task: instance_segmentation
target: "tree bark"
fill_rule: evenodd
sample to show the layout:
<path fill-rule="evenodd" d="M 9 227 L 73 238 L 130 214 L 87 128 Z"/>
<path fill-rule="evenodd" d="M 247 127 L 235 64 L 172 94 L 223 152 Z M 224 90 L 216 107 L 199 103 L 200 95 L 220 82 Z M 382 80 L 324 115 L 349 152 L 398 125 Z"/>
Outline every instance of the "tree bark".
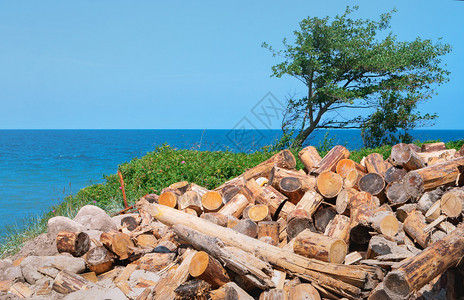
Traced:
<path fill-rule="evenodd" d="M 238 193 L 218 211 L 220 213 L 224 215 L 229 215 L 233 216 L 237 218 L 240 218 L 244 210 L 250 203 L 248 199 L 242 194 Z"/>
<path fill-rule="evenodd" d="M 324 199 L 321 195 L 314 191 L 309 190 L 305 193 L 296 206 L 296 209 L 302 209 L 308 212 L 309 216 L 312 217 L 315 213 Z"/>
<path fill-rule="evenodd" d="M 301 199 L 305 192 L 299 179 L 295 177 L 284 177 L 279 183 L 279 190 L 286 196 L 287 196 L 290 202 L 296 205 L 300 200 Z"/>
<path fill-rule="evenodd" d="M 188 208 L 192 209 L 196 211 L 199 216 L 203 211 L 202 205 L 201 198 L 197 193 L 191 190 L 190 190 L 181 195 L 178 199 L 178 208 L 181 210 Z"/>
<path fill-rule="evenodd" d="M 409 145 L 402 143 L 392 146 L 390 159 L 394 165 L 402 167 L 408 171 L 420 169 L 425 167 L 425 163 L 422 159 Z"/>
<path fill-rule="evenodd" d="M 298 153 L 298 156 L 300 160 L 305 167 L 305 168 L 308 174 L 309 173 L 319 164 L 322 159 L 319 154 L 316 148 L 312 146 L 308 146 L 304 148 Z"/>
<path fill-rule="evenodd" d="M 365 164 L 366 168 L 369 173 L 376 173 L 384 177 L 387 170 L 388 169 L 382 155 L 378 153 L 372 153 L 365 157 Z"/>
<path fill-rule="evenodd" d="M 342 240 L 348 245 L 350 237 L 350 218 L 344 215 L 336 215 L 328 224 L 326 227 L 324 234 L 325 235 L 335 239 L 340 239 Z"/>
<path fill-rule="evenodd" d="M 296 160 L 292 153 L 288 150 L 282 150 L 267 160 L 252 168 L 246 171 L 243 175 L 244 179 L 247 180 L 254 178 L 255 179 L 259 177 L 269 177 L 272 168 L 275 166 L 288 169 L 294 169 L 296 165 Z"/>
<path fill-rule="evenodd" d="M 421 147 L 421 152 L 431 152 L 443 150 L 446 150 L 446 146 L 444 142 L 439 142 L 435 143 L 431 143 L 423 144 Z"/>
<path fill-rule="evenodd" d="M 98 246 L 91 249 L 87 253 L 84 257 L 86 264 L 90 271 L 94 272 L 98 275 L 106 272 L 112 269 L 113 265 L 113 255 L 103 246 Z"/>
<path fill-rule="evenodd" d="M 324 261 L 332 263 L 342 263 L 345 258 L 347 250 L 347 245 L 343 240 L 339 239 L 335 239 L 321 234 L 305 231 L 304 233 L 300 233 L 295 239 L 293 247 L 294 252 L 307 257 L 314 258 Z"/>
<path fill-rule="evenodd" d="M 111 251 L 118 256 L 119 259 L 123 260 L 128 258 L 132 253 L 131 248 L 135 246 L 130 237 L 126 234 L 120 232 L 116 232 L 105 232 L 101 234 L 100 238 L 100 242 L 104 245 Z"/>
<path fill-rule="evenodd" d="M 76 257 L 79 257 L 85 254 L 89 250 L 90 246 L 90 239 L 87 233 L 81 232 L 72 232 L 62 231 L 57 234 L 56 241 L 57 249 L 59 253 L 66 252 Z"/>
<path fill-rule="evenodd" d="M 263 221 L 258 223 L 258 238 L 260 238 L 266 236 L 270 237 L 275 243 L 275 245 L 278 245 L 280 241 L 279 240 L 279 224 L 275 221 Z"/>
<path fill-rule="evenodd" d="M 300 209 L 295 209 L 287 215 L 287 224 L 286 228 L 287 234 L 287 240 L 289 241 L 296 237 L 299 233 L 306 229 L 308 229 L 314 232 L 316 231 L 312 220 L 310 214 L 306 210 Z"/>
<path fill-rule="evenodd" d="M 317 166 L 318 167 L 311 172 L 317 175 L 321 174 L 322 172 L 329 171 L 335 172 L 336 171 L 336 167 L 338 163 L 341 159 L 345 159 L 349 158 L 350 154 L 349 150 L 344 147 L 345 146 L 337 145 L 330 150 Z"/>
<path fill-rule="evenodd" d="M 83 278 L 83 277 L 63 269 L 57 276 L 53 284 L 53 290 L 59 293 L 64 294 L 68 294 L 80 290 L 87 290 L 89 289 L 88 285 L 88 281 Z"/>

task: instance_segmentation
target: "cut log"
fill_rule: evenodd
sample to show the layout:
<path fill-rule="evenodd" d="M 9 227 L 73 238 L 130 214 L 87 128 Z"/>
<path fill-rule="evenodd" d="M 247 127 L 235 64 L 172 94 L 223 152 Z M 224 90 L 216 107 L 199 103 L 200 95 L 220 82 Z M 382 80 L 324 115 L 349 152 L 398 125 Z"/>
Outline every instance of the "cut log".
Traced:
<path fill-rule="evenodd" d="M 309 213 L 305 210 L 299 209 L 295 209 L 287 215 L 287 225 L 286 229 L 287 233 L 287 240 L 289 241 L 296 237 L 299 233 L 306 229 L 308 229 L 314 232 L 316 231 L 313 222 Z"/>
<path fill-rule="evenodd" d="M 364 191 L 369 193 L 374 196 L 380 197 L 385 187 L 385 182 L 382 176 L 377 173 L 368 173 L 360 179 L 358 184 L 359 186 L 360 191 Z"/>
<path fill-rule="evenodd" d="M 304 194 L 305 192 L 299 179 L 295 177 L 284 177 L 279 183 L 279 190 L 286 196 L 287 196 L 290 202 L 296 205 L 300 200 Z"/>
<path fill-rule="evenodd" d="M 259 300 L 288 300 L 288 294 L 285 290 L 281 289 L 272 289 L 268 291 L 265 291 L 260 295 Z"/>
<path fill-rule="evenodd" d="M 454 149 L 449 149 L 445 150 L 440 150 L 442 151 L 420 153 L 418 154 L 425 162 L 428 166 L 432 166 L 432 165 L 445 162 L 450 160 L 456 158 L 456 150 Z"/>
<path fill-rule="evenodd" d="M 151 204 L 142 199 L 135 205 L 148 212 L 158 220 L 168 225 L 179 224 L 192 227 L 201 232 L 218 238 L 231 245 L 256 254 L 262 257 L 278 267 L 285 269 L 295 274 L 300 277 L 310 280 L 329 290 L 346 297 L 355 298 L 361 292 L 360 288 L 371 286 L 377 279 L 379 275 L 377 268 L 366 269 L 366 267 L 348 266 L 330 264 L 317 260 L 306 258 L 267 244 L 238 233 L 230 229 L 224 228 L 211 223 L 167 207 L 155 204 Z M 336 276 L 338 279 L 328 276 L 330 275 Z"/>
<path fill-rule="evenodd" d="M 177 202 L 178 194 L 175 193 L 171 191 L 166 191 L 160 195 L 158 199 L 158 203 L 161 205 L 163 205 L 174 208 L 177 206 Z"/>
<path fill-rule="evenodd" d="M 307 171 L 307 173 L 309 173 L 320 163 L 322 159 L 319 154 L 317 150 L 314 146 L 308 146 L 304 148 L 298 153 L 298 156 L 300 160 L 304 166 Z"/>
<path fill-rule="evenodd" d="M 398 206 L 403 204 L 410 200 L 410 196 L 408 195 L 404 189 L 404 187 L 403 182 L 399 181 L 401 182 L 393 182 L 389 184 L 386 188 L 386 193 L 385 193 L 389 203 L 394 206 Z"/>
<path fill-rule="evenodd" d="M 128 281 L 128 280 L 132 274 L 137 268 L 137 264 L 131 263 L 132 264 L 128 264 L 124 269 L 124 270 L 112 281 L 116 283 L 117 282 Z"/>
<path fill-rule="evenodd" d="M 425 163 L 422 159 L 409 145 L 402 143 L 392 146 L 390 160 L 394 165 L 402 167 L 408 171 L 420 169 L 425 167 Z"/>
<path fill-rule="evenodd" d="M 301 189 L 305 191 L 310 190 L 314 190 L 316 183 L 316 178 L 303 172 L 304 173 L 294 170 L 290 170 L 278 167 L 274 167 L 271 171 L 268 184 L 279 190 L 280 190 L 280 183 L 283 178 L 290 177 L 298 178 L 300 182 Z"/>
<path fill-rule="evenodd" d="M 260 238 L 266 236 L 270 237 L 275 243 L 275 245 L 279 244 L 279 224 L 275 221 L 263 221 L 258 223 L 258 238 Z"/>
<path fill-rule="evenodd" d="M 424 191 L 434 190 L 438 186 L 455 183 L 461 173 L 458 167 L 460 166 L 464 166 L 464 157 L 458 158 L 441 163 L 409 172 L 404 178 L 404 183 L 405 191 L 414 199 L 418 199 Z"/>
<path fill-rule="evenodd" d="M 245 184 L 244 180 L 241 186 L 235 185 L 225 186 L 220 192 L 221 194 L 223 199 L 223 203 L 226 204 L 234 198 L 237 194 L 241 192 L 242 189 Z"/>
<path fill-rule="evenodd" d="M 363 166 L 361 164 L 357 163 L 350 159 L 341 159 L 337 164 L 336 169 L 336 173 L 338 173 L 342 178 L 346 178 L 349 172 L 354 169 L 364 173 L 367 173 L 367 169 Z"/>
<path fill-rule="evenodd" d="M 325 235 L 335 239 L 339 239 L 343 240 L 347 245 L 349 241 L 350 229 L 350 221 L 349 217 L 342 215 L 336 215 L 328 224 L 326 227 L 324 234 Z"/>
<path fill-rule="evenodd" d="M 218 211 L 221 207 L 223 203 L 222 195 L 219 192 L 215 191 L 210 191 L 208 192 L 207 192 L 201 196 L 201 202 L 203 207 L 206 212 L 214 212 Z"/>
<path fill-rule="evenodd" d="M 214 213 L 203 213 L 200 217 L 209 221 L 213 223 L 223 227 L 227 227 L 228 221 L 229 220 L 227 216 L 220 213 L 216 213 L 212 212 Z"/>
<path fill-rule="evenodd" d="M 443 187 L 439 187 L 432 191 L 426 192 L 422 195 L 417 203 L 417 209 L 421 211 L 421 212 L 425 214 L 431 207 L 433 204 L 441 198 L 444 192 L 444 188 Z"/>
<path fill-rule="evenodd" d="M 190 263 L 189 270 L 190 275 L 194 277 L 205 281 L 211 284 L 212 288 L 217 288 L 221 286 L 230 281 L 230 278 L 226 271 L 219 262 L 214 258 L 210 256 L 204 251 L 200 251 L 195 254 Z"/>
<path fill-rule="evenodd" d="M 299 300 L 303 299 L 314 300 L 320 300 L 321 298 L 318 291 L 310 284 L 306 283 L 305 283 L 294 286 L 290 289 L 289 294 L 288 300 Z"/>
<path fill-rule="evenodd" d="M 464 255 L 464 226 L 462 223 L 457 229 L 447 236 L 433 244 L 417 255 L 403 262 L 399 268 L 389 273 L 384 280 L 384 286 L 387 291 L 399 299 L 408 299 L 413 292 L 418 290 L 433 279 L 447 270 L 448 268 L 456 266 L 461 260 Z"/>
<path fill-rule="evenodd" d="M 201 215 L 202 211 L 202 206 L 201 197 L 195 192 L 190 190 L 185 193 L 178 198 L 178 208 L 181 210 L 188 208 L 194 209 L 197 213 L 199 215 Z"/>
<path fill-rule="evenodd" d="M 258 204 L 251 206 L 249 210 L 248 211 L 248 218 L 255 222 L 265 221 L 269 221 L 271 219 L 270 215 L 270 211 L 268 206 L 263 204 Z"/>
<path fill-rule="evenodd" d="M 256 179 L 256 182 L 260 185 L 258 186 L 264 187 L 269 181 L 269 179 L 264 177 L 260 177 Z"/>
<path fill-rule="evenodd" d="M 397 220 L 403 223 L 404 221 L 407 217 L 410 212 L 417 209 L 417 204 L 413 203 L 408 203 L 410 204 L 405 204 L 401 206 L 396 209 L 396 216 Z"/>
<path fill-rule="evenodd" d="M 191 299 L 206 300 L 210 290 L 211 290 L 211 285 L 205 281 L 201 280 L 194 279 L 184 283 L 175 289 L 176 296 L 176 300 L 189 300 Z"/>
<path fill-rule="evenodd" d="M 353 195 L 357 193 L 357 191 L 353 189 L 348 188 L 344 188 L 337 196 L 336 201 L 336 210 L 338 214 L 344 214 L 349 215 L 349 205 L 350 199 Z"/>
<path fill-rule="evenodd" d="M 355 169 L 351 169 L 353 170 L 350 170 L 344 179 L 343 184 L 345 188 L 353 188 L 359 190 L 358 184 L 360 179 L 366 174 Z"/>
<path fill-rule="evenodd" d="M 64 294 L 68 294 L 80 290 L 85 290 L 89 289 L 88 285 L 88 281 L 81 276 L 70 272 L 66 270 L 62 270 L 57 276 L 53 284 L 53 290 L 59 293 Z"/>
<path fill-rule="evenodd" d="M 181 195 L 185 193 L 189 188 L 189 183 L 186 181 L 180 181 L 182 182 L 177 182 L 170 185 L 169 186 L 170 189 L 178 190 Z"/>
<path fill-rule="evenodd" d="M 192 259 L 196 252 L 195 250 L 188 248 L 182 256 L 182 263 L 176 268 L 171 269 L 164 277 L 160 279 L 154 290 L 154 299 L 158 299 L 175 300 L 175 289 L 181 284 L 186 281 L 189 275 L 189 269 L 190 263 Z"/>
<path fill-rule="evenodd" d="M 176 255 L 175 253 L 148 253 L 143 256 L 139 259 L 135 261 L 135 263 L 139 269 L 148 271 L 152 272 L 156 272 L 161 270 L 173 263 Z"/>
<path fill-rule="evenodd" d="M 407 173 L 408 172 L 404 169 L 399 167 L 394 166 L 389 168 L 388 168 L 386 172 L 385 173 L 385 182 L 388 184 L 394 182 L 401 181 L 401 180 Z"/>
<path fill-rule="evenodd" d="M 393 212 L 387 211 L 380 211 L 371 216 L 368 221 L 371 227 L 379 233 L 389 237 L 392 237 L 398 233 L 399 227 L 399 223 L 395 216 L 394 216 Z"/>
<path fill-rule="evenodd" d="M 218 211 L 220 213 L 224 215 L 229 215 L 233 216 L 237 218 L 241 217 L 242 214 L 244 209 L 250 204 L 249 200 L 242 194 L 238 193 Z"/>
<path fill-rule="evenodd" d="M 432 232 L 425 232 L 425 228 L 427 227 L 424 216 L 418 211 L 412 211 L 405 220 L 403 224 L 404 231 L 416 242 L 425 249 L 427 247 L 431 244 L 435 242 L 442 237 L 439 230 L 432 230 Z"/>
<path fill-rule="evenodd" d="M 86 264 L 90 271 L 94 272 L 98 275 L 106 272 L 112 269 L 113 265 L 113 255 L 103 246 L 98 246 L 93 248 L 88 251 L 84 258 L 86 262 Z"/>
<path fill-rule="evenodd" d="M 103 232 L 100 237 L 100 242 L 104 245 L 111 251 L 118 256 L 119 259 L 123 260 L 128 258 L 132 253 L 132 248 L 135 246 L 130 237 L 126 234 L 120 232 L 116 232 L 112 231 L 113 232 Z"/>
<path fill-rule="evenodd" d="M 362 260 L 363 258 L 363 256 L 357 251 L 353 252 L 352 252 L 346 255 L 344 262 L 345 265 L 350 265 L 358 262 Z"/>
<path fill-rule="evenodd" d="M 146 247 L 155 248 L 158 241 L 156 237 L 152 234 L 140 234 L 142 235 L 138 235 L 136 239 L 137 244 L 141 247 Z"/>
<path fill-rule="evenodd" d="M 174 225 L 174 229 L 181 238 L 187 241 L 200 251 L 204 251 L 215 258 L 236 274 L 245 277 L 247 281 L 253 285 L 262 289 L 270 288 L 274 287 L 274 283 L 270 280 L 273 273 L 271 266 L 253 255 L 234 247 L 228 247 L 217 238 L 212 237 L 181 225 Z"/>
<path fill-rule="evenodd" d="M 194 183 L 191 183 L 189 189 L 195 192 L 202 197 L 205 193 L 209 192 L 209 190 L 201 186 Z"/>
<path fill-rule="evenodd" d="M 365 164 L 366 168 L 369 173 L 376 173 L 384 177 L 387 170 L 388 169 L 382 155 L 378 153 L 372 153 L 365 157 Z"/>
<path fill-rule="evenodd" d="M 442 213 L 451 218 L 454 218 L 460 216 L 463 211 L 464 195 L 464 191 L 461 189 L 454 189 L 445 193 L 444 193 L 440 201 L 440 206 Z"/>
<path fill-rule="evenodd" d="M 422 145 L 421 148 L 421 152 L 431 152 L 443 150 L 446 150 L 446 146 L 444 142 L 438 142 L 434 143 L 427 143 Z"/>
<path fill-rule="evenodd" d="M 435 202 L 425 214 L 426 220 L 429 222 L 431 222 L 437 219 L 441 214 L 441 210 L 440 205 L 441 207 L 441 201 L 439 200 Z"/>
<path fill-rule="evenodd" d="M 258 228 L 257 224 L 253 221 L 249 219 L 241 219 L 237 224 L 237 225 L 232 228 L 235 231 L 247 236 L 254 238 L 256 238 L 258 233 Z"/>
<path fill-rule="evenodd" d="M 294 252 L 307 257 L 314 258 L 324 261 L 334 263 L 342 263 L 345 258 L 347 251 L 347 245 L 342 239 L 336 239 L 320 234 L 306 231 L 299 234 L 295 239 L 293 247 Z"/>
<path fill-rule="evenodd" d="M 243 175 L 244 179 L 248 180 L 252 178 L 265 177 L 269 177 L 272 168 L 275 166 L 282 168 L 290 169 L 294 169 L 296 165 L 296 160 L 291 151 L 287 150 L 282 150 L 267 160 L 252 168 L 246 171 Z"/>
<path fill-rule="evenodd" d="M 321 195 L 314 191 L 308 190 L 310 191 L 305 192 L 305 193 L 298 203 L 296 207 L 296 209 L 302 209 L 308 212 L 309 216 L 312 217 L 317 210 L 324 199 Z"/>
<path fill-rule="evenodd" d="M 328 199 L 336 197 L 341 190 L 343 185 L 343 180 L 339 174 L 330 171 L 326 171 L 319 174 L 317 178 L 317 189 L 321 195 Z"/>
<path fill-rule="evenodd" d="M 380 205 L 372 195 L 366 192 L 359 192 L 350 198 L 350 240 L 356 244 L 366 244 L 369 242 L 370 238 L 368 223 L 368 219 L 373 215 L 376 209 Z"/>
<path fill-rule="evenodd" d="M 83 232 L 74 232 L 62 231 L 58 233 L 56 239 L 56 243 L 58 252 L 61 253 L 65 252 L 70 254 L 76 257 L 79 257 L 85 254 L 89 250 L 90 246 L 90 239 L 87 233 Z"/>
<path fill-rule="evenodd" d="M 414 254 L 408 250 L 405 246 L 398 246 L 396 242 L 389 240 L 386 237 L 379 235 L 373 236 L 369 242 L 369 246 L 366 255 L 367 259 L 373 258 L 377 258 L 389 256 L 391 258 L 388 260 L 395 260 L 399 259 L 401 260 L 405 258 L 412 257 Z"/>
<path fill-rule="evenodd" d="M 350 154 L 349 150 L 344 147 L 345 146 L 337 145 L 330 150 L 317 166 L 318 167 L 311 172 L 317 175 L 318 175 L 326 171 L 330 171 L 334 172 L 336 171 L 336 167 L 338 163 L 341 159 L 345 159 L 349 158 Z"/>
<path fill-rule="evenodd" d="M 296 207 L 292 203 L 285 201 L 286 197 L 281 194 L 270 186 L 266 186 L 265 188 L 261 188 L 254 179 L 249 179 L 243 191 L 244 194 L 251 203 L 255 201 L 260 204 L 268 205 L 272 215 L 275 219 L 276 212 L 281 212 L 280 213 L 280 216 L 286 217 L 287 213 L 294 209 Z M 279 207 L 281 210 L 279 211 Z"/>
<path fill-rule="evenodd" d="M 210 292 L 209 295 L 211 299 L 212 300 L 253 300 L 254 298 L 249 295 L 246 291 L 239 287 L 236 283 L 232 282 L 228 282 L 218 289 Z"/>
<path fill-rule="evenodd" d="M 137 219 L 133 216 L 126 216 L 128 217 L 124 217 L 121 221 L 121 226 L 129 231 L 133 231 L 138 227 L 139 223 Z"/>
<path fill-rule="evenodd" d="M 325 230 L 330 221 L 333 220 L 337 213 L 334 207 L 328 206 L 326 207 L 320 207 L 314 216 L 314 225 L 317 230 L 318 231 L 322 233 L 326 231 Z"/>

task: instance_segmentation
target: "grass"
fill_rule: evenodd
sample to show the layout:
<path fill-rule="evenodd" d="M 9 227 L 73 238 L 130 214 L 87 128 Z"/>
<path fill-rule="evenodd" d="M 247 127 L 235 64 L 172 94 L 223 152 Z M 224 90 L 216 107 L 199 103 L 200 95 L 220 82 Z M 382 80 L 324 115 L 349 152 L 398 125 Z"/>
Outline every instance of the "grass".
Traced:
<path fill-rule="evenodd" d="M 119 170 L 123 174 L 127 199 L 129 206 L 133 204 L 142 196 L 149 193 L 157 193 L 170 184 L 181 181 L 193 182 L 210 189 L 218 186 L 230 179 L 242 174 L 245 170 L 254 166 L 274 155 L 277 151 L 268 151 L 269 148 L 249 154 L 226 151 L 219 151 L 215 152 L 190 150 L 177 150 L 166 145 L 162 145 L 141 158 L 135 158 L 129 162 L 119 165 Z M 55 216 L 64 216 L 73 218 L 81 207 L 89 204 L 96 205 L 111 214 L 124 208 L 119 179 L 116 173 L 111 175 L 104 175 L 105 183 L 95 184 L 81 189 L 77 194 L 65 197 L 63 202 L 53 207 L 47 212 L 40 216 L 31 217 L 19 221 L 22 226 L 14 225 L 7 227 L 0 245 L 0 254 L 3 258 L 17 252 L 25 241 L 29 240 L 46 231 L 47 220 Z M 374 152 L 381 153 L 385 159 L 390 155 L 391 145 L 372 149 L 362 149 L 351 152 L 351 158 L 358 162 L 365 156 Z M 332 141 L 326 140 L 317 147 L 323 157 L 333 145 Z M 447 143 L 447 148 L 453 148 L 458 149 L 464 144 L 464 140 Z M 297 169 L 304 168 L 297 158 Z M 293 154 L 297 157 L 298 150 L 292 150 Z M 420 141 L 415 144 L 421 145 Z"/>

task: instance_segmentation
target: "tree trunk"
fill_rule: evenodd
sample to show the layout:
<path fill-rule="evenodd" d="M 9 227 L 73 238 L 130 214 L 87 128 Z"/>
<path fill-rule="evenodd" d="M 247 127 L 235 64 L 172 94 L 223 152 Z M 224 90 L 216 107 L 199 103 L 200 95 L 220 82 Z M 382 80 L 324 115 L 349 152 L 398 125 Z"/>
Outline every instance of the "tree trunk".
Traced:
<path fill-rule="evenodd" d="M 305 192 L 299 179 L 295 177 L 284 177 L 279 183 L 279 190 L 286 196 L 287 196 L 290 202 L 296 205 L 300 200 L 301 199 Z"/>
<path fill-rule="evenodd" d="M 317 169 L 312 170 L 317 175 L 321 174 L 322 172 L 329 171 L 335 172 L 336 171 L 336 167 L 338 163 L 341 159 L 345 159 L 349 158 L 350 154 L 349 150 L 344 147 L 345 146 L 337 145 L 330 150 L 317 166 Z"/>
<path fill-rule="evenodd" d="M 399 223 L 395 216 L 394 216 L 393 212 L 387 211 L 379 211 L 369 218 L 368 221 L 371 227 L 379 233 L 389 237 L 393 237 L 398 233 L 399 227 Z"/>
<path fill-rule="evenodd" d="M 268 221 L 271 219 L 270 215 L 270 211 L 268 206 L 263 204 L 258 204 L 250 207 L 248 211 L 248 218 L 253 221 L 256 222 L 264 221 Z"/>
<path fill-rule="evenodd" d="M 417 255 L 403 262 L 399 268 L 389 273 L 384 280 L 384 286 L 387 291 L 400 299 L 407 299 L 413 292 L 418 290 L 433 279 L 447 270 L 448 268 L 456 266 L 461 260 L 464 255 L 464 225 L 462 224 L 450 234 L 432 245 Z"/>
<path fill-rule="evenodd" d="M 308 257 L 313 258 L 332 263 L 342 263 L 345 258 L 347 250 L 347 245 L 343 240 L 339 239 L 335 239 L 321 234 L 305 231 L 304 233 L 300 233 L 295 239 L 293 247 L 295 253 Z"/>
<path fill-rule="evenodd" d="M 303 283 L 291 288 L 289 292 L 289 296 L 288 300 L 299 300 L 303 299 L 314 300 L 320 300 L 321 298 L 318 291 L 310 284 L 308 283 Z"/>
<path fill-rule="evenodd" d="M 386 193 L 385 193 L 389 203 L 393 206 L 398 206 L 403 204 L 410 200 L 410 196 L 408 195 L 404 189 L 404 185 L 401 181 L 399 182 L 393 182 L 389 184 L 386 188 Z"/>
<path fill-rule="evenodd" d="M 431 244 L 439 239 L 442 235 L 435 234 L 436 230 L 434 230 L 431 232 L 425 232 L 425 228 L 427 227 L 424 216 L 418 211 L 412 211 L 405 220 L 403 224 L 403 228 L 406 233 L 416 242 L 425 249 Z"/>
<path fill-rule="evenodd" d="M 337 196 L 336 201 L 336 210 L 338 214 L 342 214 L 349 215 L 349 205 L 351 197 L 355 195 L 357 192 L 356 190 L 348 188 L 344 188 Z"/>
<path fill-rule="evenodd" d="M 57 249 L 59 253 L 66 252 L 76 257 L 79 257 L 85 254 L 89 250 L 90 246 L 90 239 L 87 233 L 81 232 L 72 232 L 62 231 L 57 234 L 56 241 Z"/>
<path fill-rule="evenodd" d="M 456 188 L 454 189 L 443 194 L 443 195 L 440 201 L 440 206 L 442 213 L 451 218 L 454 218 L 460 216 L 463 211 L 464 196 L 464 192 L 461 188 Z"/>
<path fill-rule="evenodd" d="M 186 181 L 180 181 L 182 182 L 177 182 L 170 185 L 169 184 L 169 188 L 176 190 L 178 190 L 181 195 L 185 193 L 189 188 L 189 183 Z"/>
<path fill-rule="evenodd" d="M 439 142 L 435 143 L 431 143 L 423 144 L 421 148 L 421 152 L 432 152 L 437 151 L 446 150 L 446 146 L 444 142 Z"/>
<path fill-rule="evenodd" d="M 369 193 L 374 196 L 376 196 L 380 199 L 384 199 L 385 195 L 383 191 L 385 187 L 385 182 L 382 176 L 377 173 L 368 173 L 360 179 L 358 184 L 359 186 L 360 191 L 364 191 Z"/>
<path fill-rule="evenodd" d="M 258 223 L 258 238 L 260 238 L 266 236 L 270 237 L 275 243 L 275 245 L 279 244 L 279 224 L 275 221 L 263 221 Z"/>
<path fill-rule="evenodd" d="M 317 231 L 322 232 L 320 233 L 325 232 L 325 230 L 327 226 L 330 222 L 337 214 L 336 209 L 330 206 L 325 206 L 327 207 L 320 207 L 314 216 L 314 224 Z"/>
<path fill-rule="evenodd" d="M 278 167 L 274 167 L 271 171 L 268 184 L 279 190 L 280 190 L 280 184 L 281 180 L 287 177 L 294 177 L 299 179 L 301 185 L 301 189 L 305 191 L 310 190 L 314 190 L 316 183 L 316 178 L 313 176 L 305 174 L 295 170 L 290 170 Z"/>
<path fill-rule="evenodd" d="M 205 188 L 194 183 L 191 183 L 189 189 L 195 192 L 201 196 L 202 197 L 205 193 L 209 192 L 209 190 Z"/>
<path fill-rule="evenodd" d="M 337 164 L 336 169 L 336 173 L 338 173 L 342 178 L 346 178 L 346 177 L 351 170 L 355 169 L 361 172 L 366 173 L 367 173 L 367 169 L 363 166 L 361 164 L 357 163 L 350 159 L 341 159 Z"/>
<path fill-rule="evenodd" d="M 425 167 L 425 163 L 422 159 L 409 145 L 402 143 L 392 146 L 390 159 L 394 165 L 402 167 L 408 171 L 420 169 Z"/>
<path fill-rule="evenodd" d="M 295 209 L 287 215 L 287 225 L 286 229 L 287 233 L 287 240 L 289 241 L 296 237 L 299 233 L 306 229 L 308 229 L 314 232 L 316 231 L 312 220 L 310 214 L 306 210 L 300 209 Z"/>
<path fill-rule="evenodd" d="M 171 191 L 166 191 L 162 193 L 161 194 L 158 199 L 158 203 L 161 205 L 163 205 L 174 208 L 178 205 L 177 204 L 178 194 L 175 193 Z"/>
<path fill-rule="evenodd" d="M 315 213 L 323 201 L 324 200 L 322 196 L 316 192 L 310 190 L 305 193 L 298 203 L 296 207 L 296 209 L 302 209 L 308 212 L 309 216 L 312 217 Z"/>
<path fill-rule="evenodd" d="M 343 184 L 344 187 L 347 188 L 352 188 L 358 190 L 359 190 L 359 180 L 367 173 L 364 173 L 355 169 L 353 169 L 349 171 L 344 179 Z"/>
<path fill-rule="evenodd" d="M 227 227 L 228 221 L 229 219 L 224 215 L 220 213 L 203 213 L 200 217 L 209 221 L 215 224 L 223 227 Z"/>
<path fill-rule="evenodd" d="M 176 296 L 176 300 L 188 300 L 192 299 L 203 300 L 208 300 L 207 296 L 211 289 L 211 285 L 205 281 L 201 280 L 194 279 L 184 283 L 175 289 Z"/>

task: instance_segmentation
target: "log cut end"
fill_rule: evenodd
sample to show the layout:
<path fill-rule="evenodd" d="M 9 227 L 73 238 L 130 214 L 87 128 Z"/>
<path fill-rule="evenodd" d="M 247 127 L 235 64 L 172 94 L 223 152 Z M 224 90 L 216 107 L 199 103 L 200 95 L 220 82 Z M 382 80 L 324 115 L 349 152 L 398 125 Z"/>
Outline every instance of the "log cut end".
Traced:
<path fill-rule="evenodd" d="M 343 263 L 347 253 L 347 247 L 346 243 L 342 240 L 340 239 L 336 239 L 332 244 L 330 248 L 329 257 L 329 262 L 333 263 L 337 263 L 339 264 Z"/>
<path fill-rule="evenodd" d="M 332 198 L 336 197 L 341 190 L 343 185 L 343 180 L 339 174 L 329 171 L 325 171 L 327 172 L 322 172 L 317 178 L 317 188 L 323 197 L 327 198 Z"/>
<path fill-rule="evenodd" d="M 411 293 L 411 289 L 403 275 L 399 272 L 394 271 L 387 274 L 387 275 L 384 280 L 384 287 L 388 293 L 386 294 L 390 294 L 395 295 L 395 299 L 408 299 L 409 294 Z"/>
<path fill-rule="evenodd" d="M 158 203 L 161 205 L 163 205 L 174 208 L 177 204 L 177 195 L 172 192 L 164 192 L 159 196 Z"/>
<path fill-rule="evenodd" d="M 209 191 L 204 194 L 201 199 L 202 205 L 207 211 L 218 211 L 221 206 L 223 202 L 223 201 L 222 197 L 220 193 L 215 191 Z"/>

